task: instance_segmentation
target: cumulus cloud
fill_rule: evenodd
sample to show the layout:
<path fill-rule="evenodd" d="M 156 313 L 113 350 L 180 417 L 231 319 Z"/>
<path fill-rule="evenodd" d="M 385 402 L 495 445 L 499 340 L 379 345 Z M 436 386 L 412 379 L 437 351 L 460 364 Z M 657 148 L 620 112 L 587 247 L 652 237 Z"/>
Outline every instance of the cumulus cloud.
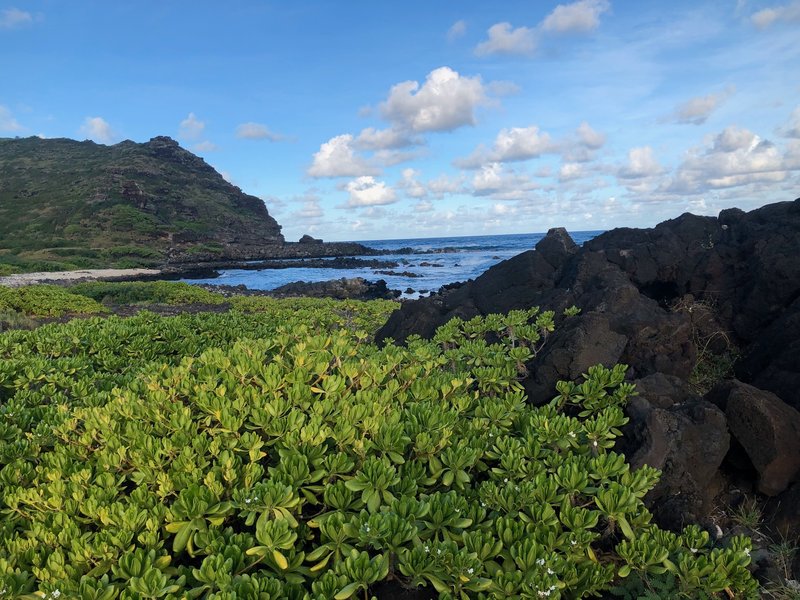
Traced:
<path fill-rule="evenodd" d="M 447 33 L 447 39 L 451 42 L 463 36 L 466 32 L 467 27 L 465 20 L 458 20 L 450 27 Z"/>
<path fill-rule="evenodd" d="M 619 169 L 618 176 L 624 179 L 636 179 L 654 176 L 660 174 L 663 170 L 654 155 L 653 150 L 650 146 L 632 148 L 628 153 L 628 164 Z"/>
<path fill-rule="evenodd" d="M 555 146 L 549 134 L 540 132 L 538 126 L 529 126 L 531 127 L 502 129 L 498 134 L 490 151 L 481 145 L 468 156 L 462 159 L 457 159 L 453 162 L 458 167 L 468 169 L 477 169 L 488 163 L 492 163 L 522 161 L 537 157 L 545 153 L 555 151 Z"/>
<path fill-rule="evenodd" d="M 12 112 L 6 107 L 0 104 L 0 132 L 16 132 L 21 131 L 24 129 L 13 116 Z"/>
<path fill-rule="evenodd" d="M 496 199 L 511 200 L 516 200 L 527 196 L 530 191 L 538 188 L 537 184 L 526 175 L 505 167 L 499 163 L 492 163 L 483 166 L 472 178 L 472 193 L 476 196 L 489 196 Z"/>
<path fill-rule="evenodd" d="M 435 197 L 440 199 L 446 195 L 464 193 L 465 183 L 463 176 L 452 178 L 446 174 L 441 175 L 427 182 L 426 186 L 429 192 Z"/>
<path fill-rule="evenodd" d="M 709 146 L 703 150 L 694 150 L 678 168 L 674 176 L 665 187 L 666 191 L 677 193 L 701 193 L 709 189 L 717 189 L 759 183 L 773 183 L 785 180 L 791 171 L 800 169 L 800 161 L 795 160 L 790 149 L 784 156 L 775 144 L 746 129 L 734 127 L 728 127 L 713 138 Z"/>
<path fill-rule="evenodd" d="M 236 131 L 236 137 L 242 139 L 258 140 L 279 141 L 284 137 L 273 132 L 267 127 L 265 125 L 253 122 L 246 122 L 237 126 Z"/>
<path fill-rule="evenodd" d="M 734 93 L 735 89 L 732 85 L 720 92 L 692 98 L 678 106 L 675 110 L 674 116 L 676 123 L 700 125 L 704 123 L 714 110 L 715 110 Z"/>
<path fill-rule="evenodd" d="M 478 44 L 474 51 L 477 56 L 485 56 L 497 54 L 518 55 L 532 55 L 536 48 L 535 30 L 525 27 L 512 28 L 511 24 L 506 21 L 492 25 L 488 30 L 488 39 Z"/>
<path fill-rule="evenodd" d="M 423 143 L 420 139 L 410 135 L 406 132 L 398 130 L 394 128 L 384 129 L 377 129 L 370 127 L 362 130 L 358 137 L 355 140 L 355 144 L 358 148 L 366 150 L 385 150 L 405 148 Z"/>
<path fill-rule="evenodd" d="M 355 177 L 378 174 L 378 170 L 363 157 L 357 153 L 354 147 L 354 137 L 350 134 L 343 134 L 330 139 L 321 145 L 319 151 L 314 154 L 313 161 L 306 173 L 312 177 Z"/>
<path fill-rule="evenodd" d="M 753 14 L 750 19 L 753 24 L 758 28 L 763 30 L 769 27 L 776 22 L 800 22 L 800 0 L 796 0 L 787 4 L 770 7 L 761 10 Z"/>
<path fill-rule="evenodd" d="M 395 190 L 387 186 L 385 182 L 379 181 L 371 176 L 361 176 L 347 183 L 344 188 L 349 194 L 349 199 L 344 208 L 355 208 L 388 205 L 397 201 Z"/>
<path fill-rule="evenodd" d="M 430 72 L 422 86 L 416 81 L 405 81 L 393 86 L 386 101 L 380 105 L 381 115 L 400 128 L 419 133 L 430 131 L 450 131 L 466 125 L 474 125 L 476 121 L 475 112 L 478 107 L 488 102 L 486 91 L 479 77 L 471 77 L 463 76 L 448 67 L 440 67 Z"/>
<path fill-rule="evenodd" d="M 79 133 L 87 138 L 103 144 L 111 144 L 116 136 L 111 128 L 110 124 L 101 117 L 87 117 L 79 129 Z"/>
<path fill-rule="evenodd" d="M 602 147 L 606 141 L 606 135 L 593 129 L 588 123 L 584 121 L 579 126 L 576 131 L 580 142 L 583 146 L 591 150 L 596 150 Z"/>
<path fill-rule="evenodd" d="M 794 138 L 800 138 L 800 104 L 792 112 L 788 121 L 780 130 L 780 134 L 785 137 Z M 2 121 L 2 113 L 1 111 L 2 107 L 0 107 L 0 124 Z"/>
<path fill-rule="evenodd" d="M 31 13 L 13 7 L 11 8 L 0 10 L 0 29 L 10 29 L 22 26 L 33 22 L 34 19 Z"/>
<path fill-rule="evenodd" d="M 417 180 L 419 172 L 411 168 L 407 168 L 402 171 L 402 179 L 397 184 L 397 188 L 403 190 L 407 196 L 419 199 L 425 197 L 427 194 L 427 190 L 424 185 Z"/>
<path fill-rule="evenodd" d="M 179 125 L 179 138 L 186 140 L 198 140 L 203 134 L 205 127 L 205 123 L 199 120 L 193 112 L 190 112 L 186 119 L 182 120 Z"/>
<path fill-rule="evenodd" d="M 552 33 L 585 33 L 596 29 L 600 23 L 600 15 L 609 10 L 611 4 L 606 0 L 580 0 L 569 4 L 558 5 L 544 20 L 542 24 L 542 30 Z"/>

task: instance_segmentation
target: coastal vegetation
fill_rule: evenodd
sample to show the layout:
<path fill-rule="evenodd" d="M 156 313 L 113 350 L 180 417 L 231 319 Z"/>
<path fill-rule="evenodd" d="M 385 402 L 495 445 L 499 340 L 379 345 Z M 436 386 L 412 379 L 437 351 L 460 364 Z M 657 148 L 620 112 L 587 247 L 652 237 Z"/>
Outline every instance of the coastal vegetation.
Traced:
<path fill-rule="evenodd" d="M 55 271 L 108 267 L 123 268 L 147 267 L 163 264 L 174 251 L 218 258 L 227 252 L 242 256 L 283 242 L 279 227 L 260 199 L 243 193 L 202 160 L 167 137 L 156 137 L 143 144 L 126 141 L 110 146 L 72 140 L 29 138 L 0 140 L 0 275 L 18 272 Z"/>
<path fill-rule="evenodd" d="M 129 318 L 102 315 L 0 334 L 0 597 L 101 599 L 188 598 L 334 599 L 391 597 L 401 589 L 422 587 L 438 598 L 580 598 L 612 590 L 626 598 L 639 591 L 666 590 L 673 597 L 757 597 L 757 586 L 748 569 L 751 541 L 737 535 L 720 544 L 695 525 L 675 534 L 656 527 L 642 499 L 660 478 L 649 466 L 633 471 L 614 447 L 626 418 L 621 409 L 636 390 L 625 381 L 625 366 L 590 368 L 579 382 L 560 382 L 545 406 L 529 405 L 520 381 L 531 358 L 540 351 L 562 319 L 576 318 L 574 309 L 561 316 L 534 308 L 447 322 L 430 341 L 412 336 L 405 347 L 373 344 L 373 335 L 397 303 L 232 297 L 229 312 L 159 316 L 145 310 Z M 30 316 L 84 312 L 74 297 L 100 312 L 117 301 L 187 302 L 180 284 L 83 284 L 57 293 L 45 287 L 7 293 L 8 308 Z"/>

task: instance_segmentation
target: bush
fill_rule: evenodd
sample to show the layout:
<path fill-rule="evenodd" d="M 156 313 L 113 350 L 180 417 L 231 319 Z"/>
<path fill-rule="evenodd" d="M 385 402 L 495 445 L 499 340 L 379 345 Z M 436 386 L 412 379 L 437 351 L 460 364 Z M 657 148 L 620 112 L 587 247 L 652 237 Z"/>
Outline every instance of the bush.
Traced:
<path fill-rule="evenodd" d="M 181 282 L 156 281 L 152 282 L 92 282 L 76 284 L 69 288 L 71 292 L 108 304 L 114 304 L 118 305 L 147 303 L 152 304 L 182 305 L 189 304 L 222 304 L 227 300 L 220 294 L 208 291 L 202 288 Z"/>
<path fill-rule="evenodd" d="M 86 322 L 0 336 L 0 357 L 18 357 L 0 364 L 0 394 L 6 394 L 0 442 L 0 557 L 0 587 L 13 597 L 29 594 L 85 598 L 306 598 L 310 600 L 366 596 L 380 580 L 434 589 L 441 598 L 581 598 L 607 590 L 622 579 L 669 573 L 679 593 L 754 597 L 747 539 L 735 537 L 727 548 L 713 548 L 706 533 L 693 526 L 678 535 L 654 527 L 641 499 L 659 478 L 648 466 L 633 472 L 613 447 L 625 418 L 621 408 L 634 389 L 624 382 L 624 367 L 589 369 L 582 383 L 562 383 L 553 402 L 539 408 L 527 405 L 518 377 L 553 327 L 553 315 L 532 310 L 448 323 L 431 342 L 412 338 L 406 348 L 373 346 L 366 332 L 343 327 L 345 319 L 324 302 L 305 322 L 289 305 L 274 305 L 273 310 L 170 321 L 146 315 L 125 321 Z"/>
<path fill-rule="evenodd" d="M 0 310 L 10 310 L 33 316 L 61 316 L 67 314 L 86 314 L 101 313 L 107 311 L 104 307 L 90 298 L 73 293 L 62 287 L 51 285 L 32 285 L 16 288 L 0 287 Z"/>

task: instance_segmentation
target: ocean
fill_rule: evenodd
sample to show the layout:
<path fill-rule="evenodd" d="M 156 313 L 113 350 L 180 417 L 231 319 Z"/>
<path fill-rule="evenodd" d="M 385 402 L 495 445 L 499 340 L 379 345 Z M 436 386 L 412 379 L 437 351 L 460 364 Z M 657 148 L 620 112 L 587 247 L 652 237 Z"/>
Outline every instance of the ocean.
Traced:
<path fill-rule="evenodd" d="M 244 284 L 248 289 L 271 290 L 288 283 L 300 281 L 313 282 L 335 279 L 361 277 L 369 281 L 385 280 L 390 289 L 400 290 L 404 298 L 415 298 L 437 290 L 444 285 L 474 279 L 495 264 L 532 248 L 544 237 L 545 233 L 518 234 L 358 241 L 365 246 L 389 253 L 379 256 L 356 257 L 368 260 L 372 258 L 397 262 L 399 266 L 388 269 L 358 268 L 348 269 L 310 268 L 296 268 L 249 270 L 236 269 L 220 270 L 220 277 L 208 279 L 185 279 L 189 283 L 239 286 Z M 579 245 L 603 232 L 601 231 L 569 232 L 574 241 Z M 410 247 L 421 254 L 394 254 L 390 251 Z M 395 274 L 377 273 L 389 269 Z"/>

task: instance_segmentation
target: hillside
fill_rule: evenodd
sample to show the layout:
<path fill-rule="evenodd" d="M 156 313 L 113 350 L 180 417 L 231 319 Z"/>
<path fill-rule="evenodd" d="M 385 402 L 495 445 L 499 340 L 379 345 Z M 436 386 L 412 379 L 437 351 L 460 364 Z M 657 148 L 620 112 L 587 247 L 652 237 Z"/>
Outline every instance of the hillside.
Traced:
<path fill-rule="evenodd" d="M 204 160 L 184 149 L 169 137 L 156 137 L 143 144 L 126 141 L 108 147 L 89 141 L 32 138 L 0 140 L 0 270 L 49 270 L 104 266 L 143 266 L 167 262 L 171 257 L 193 255 L 226 259 L 257 258 L 272 255 L 270 249 L 283 244 L 280 228 L 259 198 L 246 194 L 228 182 Z"/>

